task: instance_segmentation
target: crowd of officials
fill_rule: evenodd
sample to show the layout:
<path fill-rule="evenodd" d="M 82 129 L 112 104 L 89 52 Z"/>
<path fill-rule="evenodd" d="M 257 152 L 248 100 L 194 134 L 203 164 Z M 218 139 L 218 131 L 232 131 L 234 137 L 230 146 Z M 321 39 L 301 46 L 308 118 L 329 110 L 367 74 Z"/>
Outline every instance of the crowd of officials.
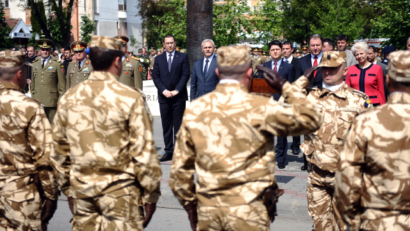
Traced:
<path fill-rule="evenodd" d="M 294 52 L 291 43 L 274 40 L 268 44 L 269 59 L 246 46 L 230 46 L 217 48 L 211 39 L 204 40 L 201 45 L 204 57 L 196 61 L 190 74 L 188 56 L 176 50 L 175 38 L 170 34 L 163 38 L 163 53 L 156 56 L 152 49 L 153 64 L 148 70 L 157 88 L 166 151 L 159 160 L 153 136 L 153 119 L 142 91 L 142 65 L 148 57 L 131 55 L 127 51 L 128 37 L 92 36 L 90 46 L 78 40 L 68 48 L 75 54 L 64 56 L 64 62 L 51 55 L 52 41 L 45 39 L 39 40 L 39 58 L 29 61 L 35 51 L 30 48 L 28 58 L 23 51 L 0 51 L 0 228 L 6 230 L 47 230 L 47 225 L 57 208 L 57 201 L 60 191 L 66 195 L 72 215 L 72 230 L 142 230 L 147 227 L 156 209 L 156 204 L 160 196 L 161 161 L 172 161 L 169 185 L 175 196 L 187 212 L 192 230 L 226 230 L 231 231 L 270 230 L 270 223 L 274 221 L 278 199 L 285 191 L 277 186 L 274 167 L 281 169 L 286 166 L 287 136 L 293 136 L 292 153 L 303 151 L 305 160 L 302 170 L 308 170 L 307 194 L 308 211 L 313 220 L 312 230 L 410 230 L 410 103 L 410 38 L 407 43 L 408 51 L 396 51 L 391 47 L 386 48 L 381 65 L 377 59 L 376 48 L 359 41 L 347 50 L 348 38 L 344 34 L 337 37 L 337 52 L 333 41 L 316 34 L 309 37 L 306 53 Z M 278 92 L 272 96 L 247 91 L 254 78 L 264 78 L 269 86 Z M 186 108 L 188 98 L 187 83 L 191 77 L 191 104 Z M 24 91 L 28 82 L 31 99 Z M 300 145 L 300 135 L 306 136 Z"/>

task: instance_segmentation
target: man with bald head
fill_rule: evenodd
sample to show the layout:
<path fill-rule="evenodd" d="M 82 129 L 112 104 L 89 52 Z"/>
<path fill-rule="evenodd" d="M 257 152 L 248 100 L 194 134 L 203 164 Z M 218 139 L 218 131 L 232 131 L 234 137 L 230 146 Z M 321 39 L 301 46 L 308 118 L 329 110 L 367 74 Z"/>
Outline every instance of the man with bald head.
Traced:
<path fill-rule="evenodd" d="M 246 46 L 231 46 L 218 48 L 218 53 L 216 74 L 221 79 L 215 90 L 191 102 L 184 115 L 182 124 L 178 135 L 171 169 L 170 186 L 175 195 L 188 213 L 192 230 L 229 230 L 241 231 L 246 230 L 269 230 L 270 222 L 274 219 L 277 197 L 282 193 L 278 188 L 274 175 L 275 157 L 273 141 L 273 136 L 281 136 L 307 134 L 317 129 L 321 123 L 321 118 L 315 108 L 307 99 L 300 87 L 293 86 L 280 77 L 278 73 L 268 68 L 258 66 L 270 86 L 282 93 L 288 99 L 289 105 L 282 105 L 270 97 L 264 97 L 248 93 L 247 87 L 252 77 L 252 59 Z M 197 185 L 193 184 L 195 170 L 197 174 Z M 310 84 L 304 76 L 305 82 L 305 87 Z"/>

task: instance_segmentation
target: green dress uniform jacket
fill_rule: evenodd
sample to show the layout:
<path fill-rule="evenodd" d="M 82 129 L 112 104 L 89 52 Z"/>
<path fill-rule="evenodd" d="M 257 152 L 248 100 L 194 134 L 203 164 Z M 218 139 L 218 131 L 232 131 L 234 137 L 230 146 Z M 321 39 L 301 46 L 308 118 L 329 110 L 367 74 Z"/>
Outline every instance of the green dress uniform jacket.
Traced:
<path fill-rule="evenodd" d="M 142 66 L 138 60 L 137 59 L 139 58 L 131 57 L 131 58 L 127 56 L 123 61 L 123 70 L 121 75 L 118 81 L 128 86 L 142 90 L 143 87 L 142 82 Z"/>
<path fill-rule="evenodd" d="M 42 60 L 41 58 L 33 63 L 32 72 L 32 82 L 31 87 L 32 97 L 37 100 L 41 102 L 45 107 L 56 107 L 59 99 L 65 91 L 66 85 L 66 80 L 63 71 L 64 68 L 61 62 L 51 58 L 48 61 L 42 69 Z"/>
<path fill-rule="evenodd" d="M 78 68 L 78 62 L 76 61 L 70 62 L 68 67 L 67 70 L 67 77 L 66 90 L 67 90 L 72 87 L 85 80 L 87 80 L 90 74 L 93 70 L 93 68 L 90 60 L 86 59 L 84 62 L 83 66 L 80 68 Z"/>

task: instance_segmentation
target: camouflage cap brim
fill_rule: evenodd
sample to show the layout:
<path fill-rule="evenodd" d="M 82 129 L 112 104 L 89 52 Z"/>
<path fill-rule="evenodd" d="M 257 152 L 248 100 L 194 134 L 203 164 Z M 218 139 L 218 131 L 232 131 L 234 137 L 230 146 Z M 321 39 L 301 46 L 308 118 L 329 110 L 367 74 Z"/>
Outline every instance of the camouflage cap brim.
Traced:
<path fill-rule="evenodd" d="M 403 50 L 401 51 L 397 51 L 390 53 L 388 67 L 387 67 L 389 78 L 394 80 L 398 82 L 410 82 L 410 51 L 406 50 L 407 51 Z"/>
<path fill-rule="evenodd" d="M 106 36 L 92 36 L 90 46 L 91 48 L 96 47 L 108 49 L 113 50 L 122 51 L 123 43 L 123 42 L 121 39 L 113 38 Z"/>
<path fill-rule="evenodd" d="M 319 67 L 338 67 L 344 63 L 346 63 L 347 59 L 346 52 L 342 51 L 330 51 L 326 52 L 323 52 L 322 58 L 322 62 L 317 66 Z"/>
<path fill-rule="evenodd" d="M 26 57 L 24 52 L 18 51 L 14 51 L 6 50 L 0 52 L 0 67 L 3 68 L 9 68 L 18 67 L 24 64 L 30 66 L 33 64 L 26 62 Z"/>

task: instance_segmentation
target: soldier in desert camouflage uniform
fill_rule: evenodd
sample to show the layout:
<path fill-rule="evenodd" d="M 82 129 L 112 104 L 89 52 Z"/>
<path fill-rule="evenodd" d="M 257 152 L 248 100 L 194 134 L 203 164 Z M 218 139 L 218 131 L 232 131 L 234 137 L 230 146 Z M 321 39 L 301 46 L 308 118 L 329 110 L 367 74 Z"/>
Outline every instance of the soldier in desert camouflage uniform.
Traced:
<path fill-rule="evenodd" d="M 306 136 L 305 140 L 301 147 L 308 161 L 308 182 L 307 186 L 308 206 L 308 211 L 313 220 L 313 230 L 343 230 L 344 226 L 339 214 L 335 208 L 334 191 L 334 175 L 345 136 L 352 121 L 357 115 L 371 106 L 369 98 L 363 93 L 347 86 L 343 81 L 343 79 L 347 72 L 346 63 L 346 52 L 330 51 L 323 53 L 322 61 L 317 67 L 322 67 L 323 79 L 323 85 L 322 90 L 316 87 L 311 90 L 308 96 L 309 101 L 314 104 L 317 110 L 321 113 L 323 120 L 322 126 L 315 132 Z M 304 80 L 297 80 L 293 85 L 300 85 Z"/>
<path fill-rule="evenodd" d="M 218 48 L 218 59 L 216 72 L 221 80 L 215 91 L 191 103 L 186 110 L 181 127 L 178 133 L 175 151 L 171 169 L 170 186 L 176 197 L 188 212 L 192 229 L 195 230 L 196 213 L 198 204 L 198 230 L 227 230 L 231 231 L 250 230 L 269 230 L 269 221 L 274 215 L 273 210 L 265 208 L 262 198 L 265 190 L 277 186 L 274 174 L 275 158 L 273 140 L 273 135 L 281 136 L 305 134 L 318 129 L 321 123 L 319 115 L 298 86 L 293 86 L 281 78 L 279 74 L 269 69 L 265 68 L 267 80 L 273 88 L 278 90 L 287 97 L 290 104 L 280 104 L 272 98 L 249 94 L 247 90 L 247 86 L 252 76 L 251 58 L 246 47 L 231 46 Z M 194 185 L 193 179 L 195 170 L 198 177 L 198 184 Z"/>
<path fill-rule="evenodd" d="M 23 90 L 26 84 L 27 71 L 25 54 L 19 51 L 2 51 L 0 55 L 0 230 L 46 230 L 47 224 L 53 215 L 57 205 L 57 197 L 58 191 L 50 159 L 50 155 L 52 138 L 50 124 L 45 114 L 43 107 L 40 102 L 25 96 Z"/>
<path fill-rule="evenodd" d="M 386 82 L 391 94 L 388 101 L 385 105 L 369 110 L 356 118 L 346 139 L 336 174 L 336 189 L 335 194 L 337 207 L 341 214 L 349 230 L 390 230 L 395 231 L 410 230 L 410 141 L 410 51 L 397 51 L 390 54 L 389 58 L 388 71 Z"/>
<path fill-rule="evenodd" d="M 159 181 L 162 173 L 160 168 L 152 131 L 152 118 L 141 91 L 132 88 L 118 82 L 119 76 L 122 71 L 122 41 L 117 39 L 101 36 L 93 36 L 91 40 L 90 59 L 93 63 L 94 70 L 87 80 L 69 89 L 60 100 L 54 123 L 53 133 L 55 152 L 52 157 L 55 166 L 58 183 L 64 193 L 68 197 L 70 208 L 74 215 L 72 223 L 73 230 L 141 230 L 147 225 L 153 214 L 160 194 L 159 187 Z M 145 220 L 143 216 L 142 206 L 145 206 Z"/>

